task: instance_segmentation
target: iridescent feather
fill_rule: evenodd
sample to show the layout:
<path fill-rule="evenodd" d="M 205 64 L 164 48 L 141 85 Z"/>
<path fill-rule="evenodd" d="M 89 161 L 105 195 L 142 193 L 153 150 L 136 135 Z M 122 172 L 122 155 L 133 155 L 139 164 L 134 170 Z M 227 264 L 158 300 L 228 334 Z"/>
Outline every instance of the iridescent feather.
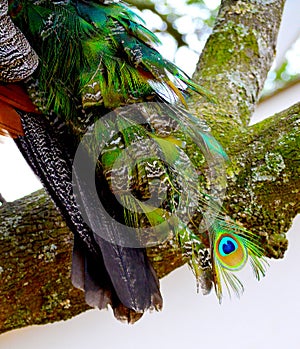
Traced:
<path fill-rule="evenodd" d="M 264 251 L 260 244 L 259 237 L 247 230 L 230 219 L 230 218 L 218 216 L 209 228 L 210 234 L 211 252 L 213 263 L 213 274 L 216 293 L 220 301 L 222 297 L 222 279 L 230 295 L 231 289 L 238 297 L 242 291 L 243 293 L 243 285 L 233 273 L 240 270 L 249 262 L 256 278 L 259 280 L 261 276 L 264 276 L 267 264 L 266 260 L 263 258 L 264 254 Z"/>
<path fill-rule="evenodd" d="M 95 286 L 101 278 L 94 280 L 98 268 L 83 271 L 81 249 L 75 251 L 74 260 L 80 267 L 73 280 L 76 285 L 85 288 L 90 304 L 104 307 L 109 303 L 120 316 L 128 313 L 119 304 L 139 314 L 149 307 L 159 309 L 162 302 L 156 277 L 142 248 L 128 248 L 101 240 L 94 230 L 103 229 L 112 239 L 120 233 L 116 223 L 106 219 L 89 201 L 88 192 L 82 199 L 93 233 L 86 227 L 73 200 L 64 195 L 71 186 L 70 171 L 75 152 L 87 132 L 90 136 L 84 148 L 90 159 L 96 159 L 96 179 L 98 191 L 106 203 L 107 210 L 116 220 L 134 228 L 142 247 L 169 238 L 179 244 L 204 293 L 208 293 L 213 283 L 219 300 L 222 295 L 222 281 L 237 294 L 243 286 L 231 272 L 243 267 L 248 257 L 257 277 L 264 274 L 263 253 L 257 238 L 226 217 L 209 192 L 205 182 L 206 174 L 201 168 L 212 166 L 223 168 L 228 159 L 223 149 L 210 134 L 205 122 L 189 113 L 185 107 L 189 92 L 193 90 L 214 101 L 212 94 L 196 84 L 176 66 L 162 57 L 153 47 L 159 42 L 155 35 L 146 28 L 140 18 L 122 2 L 106 1 L 86 1 L 10 0 L 10 14 L 39 56 L 40 65 L 27 84 L 28 91 L 34 103 L 44 115 L 44 120 L 26 114 L 22 115 L 26 136 L 18 141 L 18 145 L 49 191 L 75 234 L 75 244 L 79 241 L 85 249 L 87 263 L 98 259 L 107 280 L 99 301 Z M 50 144 L 54 152 L 52 161 L 48 150 Z"/>

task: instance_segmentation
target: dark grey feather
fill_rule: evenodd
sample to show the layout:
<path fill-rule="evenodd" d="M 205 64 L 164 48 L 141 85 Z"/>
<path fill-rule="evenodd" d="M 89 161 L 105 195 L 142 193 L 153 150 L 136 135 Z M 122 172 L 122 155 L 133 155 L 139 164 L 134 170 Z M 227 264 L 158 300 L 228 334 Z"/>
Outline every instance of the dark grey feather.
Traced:
<path fill-rule="evenodd" d="M 90 220 L 89 226 L 85 223 L 74 199 L 72 180 L 72 163 L 67 149 L 58 133 L 52 132 L 48 122 L 39 115 L 20 112 L 23 127 L 25 136 L 16 139 L 16 144 L 32 169 L 39 177 L 75 235 L 72 279 L 75 286 L 85 290 L 86 300 L 89 305 L 104 308 L 110 303 L 117 318 L 131 322 L 135 321 L 142 315 L 135 312 L 141 313 L 150 308 L 160 309 L 162 302 L 156 275 L 149 263 L 144 249 L 122 248 L 105 240 L 92 232 L 88 226 L 104 229 L 106 235 L 117 234 L 112 220 L 108 222 L 102 211 L 98 212 L 93 210 L 92 202 L 88 202 L 88 191 L 83 190 L 83 198 L 84 208 Z"/>

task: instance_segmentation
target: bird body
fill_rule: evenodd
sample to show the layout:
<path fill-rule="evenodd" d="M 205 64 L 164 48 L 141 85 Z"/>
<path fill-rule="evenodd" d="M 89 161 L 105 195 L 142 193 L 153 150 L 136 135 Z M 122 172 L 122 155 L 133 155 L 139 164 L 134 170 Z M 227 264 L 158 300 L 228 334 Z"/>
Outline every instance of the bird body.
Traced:
<path fill-rule="evenodd" d="M 0 81 L 5 82 L 10 82 L 9 85 L 0 84 L 0 135 L 5 135 L 8 131 L 13 138 L 23 134 L 20 118 L 15 109 L 15 108 L 22 109 L 29 112 L 34 112 L 37 110 L 30 99 L 27 93 L 19 86 L 15 82 L 22 80 L 30 75 L 37 68 L 38 62 L 38 58 L 23 34 L 13 23 L 11 19 L 8 15 L 8 2 L 3 0 L 0 4 L 0 23 L 1 27 L 0 46 Z"/>
<path fill-rule="evenodd" d="M 178 67 L 163 58 L 152 46 L 159 42 L 155 35 L 145 28 L 141 19 L 124 2 L 104 1 L 57 1 L 10 0 L 8 14 L 24 36 L 39 59 L 38 67 L 33 63 L 33 71 L 28 70 L 25 93 L 20 86 L 12 85 L 17 81 L 23 80 L 25 76 L 7 78 L 7 73 L 0 74 L 0 103 L 5 103 L 14 112 L 0 113 L 0 126 L 16 138 L 16 142 L 23 155 L 41 180 L 74 233 L 72 280 L 75 286 L 84 289 L 87 303 L 101 309 L 110 304 L 117 318 L 134 323 L 146 309 L 161 309 L 162 301 L 157 277 L 147 258 L 145 247 L 172 238 L 181 246 L 204 292 L 208 293 L 214 283 L 219 300 L 222 296 L 221 279 L 238 294 L 243 285 L 228 272 L 242 268 L 249 257 L 257 277 L 265 271 L 260 258 L 264 255 L 256 237 L 228 218 L 217 203 L 206 193 L 207 189 L 199 179 L 206 176 L 200 172 L 199 163 L 228 161 L 223 149 L 207 131 L 203 121 L 187 112 L 186 97 L 191 89 L 213 99 L 210 93 L 190 80 Z M 77 161 L 79 149 L 83 151 L 84 161 Z M 85 169 L 91 166 L 92 180 L 87 177 Z M 199 235 L 202 219 L 205 227 Z"/>

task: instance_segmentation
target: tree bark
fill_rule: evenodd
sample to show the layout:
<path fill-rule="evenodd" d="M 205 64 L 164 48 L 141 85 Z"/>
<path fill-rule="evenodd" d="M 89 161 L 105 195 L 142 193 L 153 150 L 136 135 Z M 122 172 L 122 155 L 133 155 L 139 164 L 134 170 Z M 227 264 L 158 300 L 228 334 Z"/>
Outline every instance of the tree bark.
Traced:
<path fill-rule="evenodd" d="M 51 199 L 42 190 L 12 203 L 7 203 L 0 208 L 1 221 L 0 226 L 0 243 L 1 247 L 0 264 L 0 290 L 1 296 L 0 333 L 13 329 L 33 324 L 41 324 L 69 318 L 87 309 L 82 292 L 72 287 L 70 280 L 70 271 L 72 240 L 72 234 L 66 226 L 65 222 L 54 206 Z"/>
<path fill-rule="evenodd" d="M 0 204 L 2 204 L 6 203 L 6 201 L 4 197 L 3 197 L 1 193 L 0 194 Z"/>
<path fill-rule="evenodd" d="M 228 188 L 224 203 L 230 215 L 241 222 L 249 229 L 260 235 L 267 248 L 268 257 L 281 258 L 288 245 L 285 235 L 293 219 L 300 211 L 300 158 L 299 154 L 300 140 L 300 103 L 258 124 L 248 127 L 249 121 L 275 53 L 275 45 L 284 1 L 245 1 L 223 0 L 216 25 L 201 57 L 193 78 L 218 96 L 215 105 L 193 94 L 191 101 L 191 109 L 209 123 L 213 133 L 225 148 L 231 159 L 231 164 L 228 168 L 227 179 Z M 0 333 L 32 324 L 42 324 L 70 318 L 88 309 L 81 291 L 74 289 L 70 282 L 70 275 L 72 236 L 64 221 L 43 190 L 21 199 L 1 206 L 0 239 L 1 248 L 0 265 L 0 288 L 2 308 L 0 315 Z M 172 244 L 166 243 L 148 250 L 148 255 L 160 278 L 185 263 L 180 253 Z"/>
<path fill-rule="evenodd" d="M 288 244 L 284 234 L 292 224 L 292 220 L 299 211 L 299 149 L 300 145 L 299 132 L 299 106 L 297 105 L 290 109 L 258 124 L 250 127 L 249 122 L 263 87 L 265 79 L 274 59 L 277 36 L 285 1 L 267 1 L 223 0 L 214 29 L 201 55 L 194 76 L 195 80 L 215 94 L 217 102 L 215 104 L 209 103 L 204 99 L 199 104 L 199 98 L 195 93 L 192 97 L 190 107 L 196 115 L 201 115 L 211 127 L 212 134 L 219 140 L 232 160 L 227 172 L 227 192 L 224 204 L 231 216 L 240 221 L 250 230 L 265 237 L 262 241 L 266 244 L 269 257 L 281 258 Z"/>

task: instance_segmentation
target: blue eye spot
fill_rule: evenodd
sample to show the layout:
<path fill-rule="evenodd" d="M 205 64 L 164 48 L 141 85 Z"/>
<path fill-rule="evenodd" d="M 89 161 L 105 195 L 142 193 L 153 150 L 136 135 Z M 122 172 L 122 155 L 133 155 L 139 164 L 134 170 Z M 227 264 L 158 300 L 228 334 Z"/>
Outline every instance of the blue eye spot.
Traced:
<path fill-rule="evenodd" d="M 226 256 L 234 252 L 238 249 L 238 245 L 235 240 L 229 237 L 223 237 L 220 242 L 219 247 L 219 251 L 222 256 Z"/>

